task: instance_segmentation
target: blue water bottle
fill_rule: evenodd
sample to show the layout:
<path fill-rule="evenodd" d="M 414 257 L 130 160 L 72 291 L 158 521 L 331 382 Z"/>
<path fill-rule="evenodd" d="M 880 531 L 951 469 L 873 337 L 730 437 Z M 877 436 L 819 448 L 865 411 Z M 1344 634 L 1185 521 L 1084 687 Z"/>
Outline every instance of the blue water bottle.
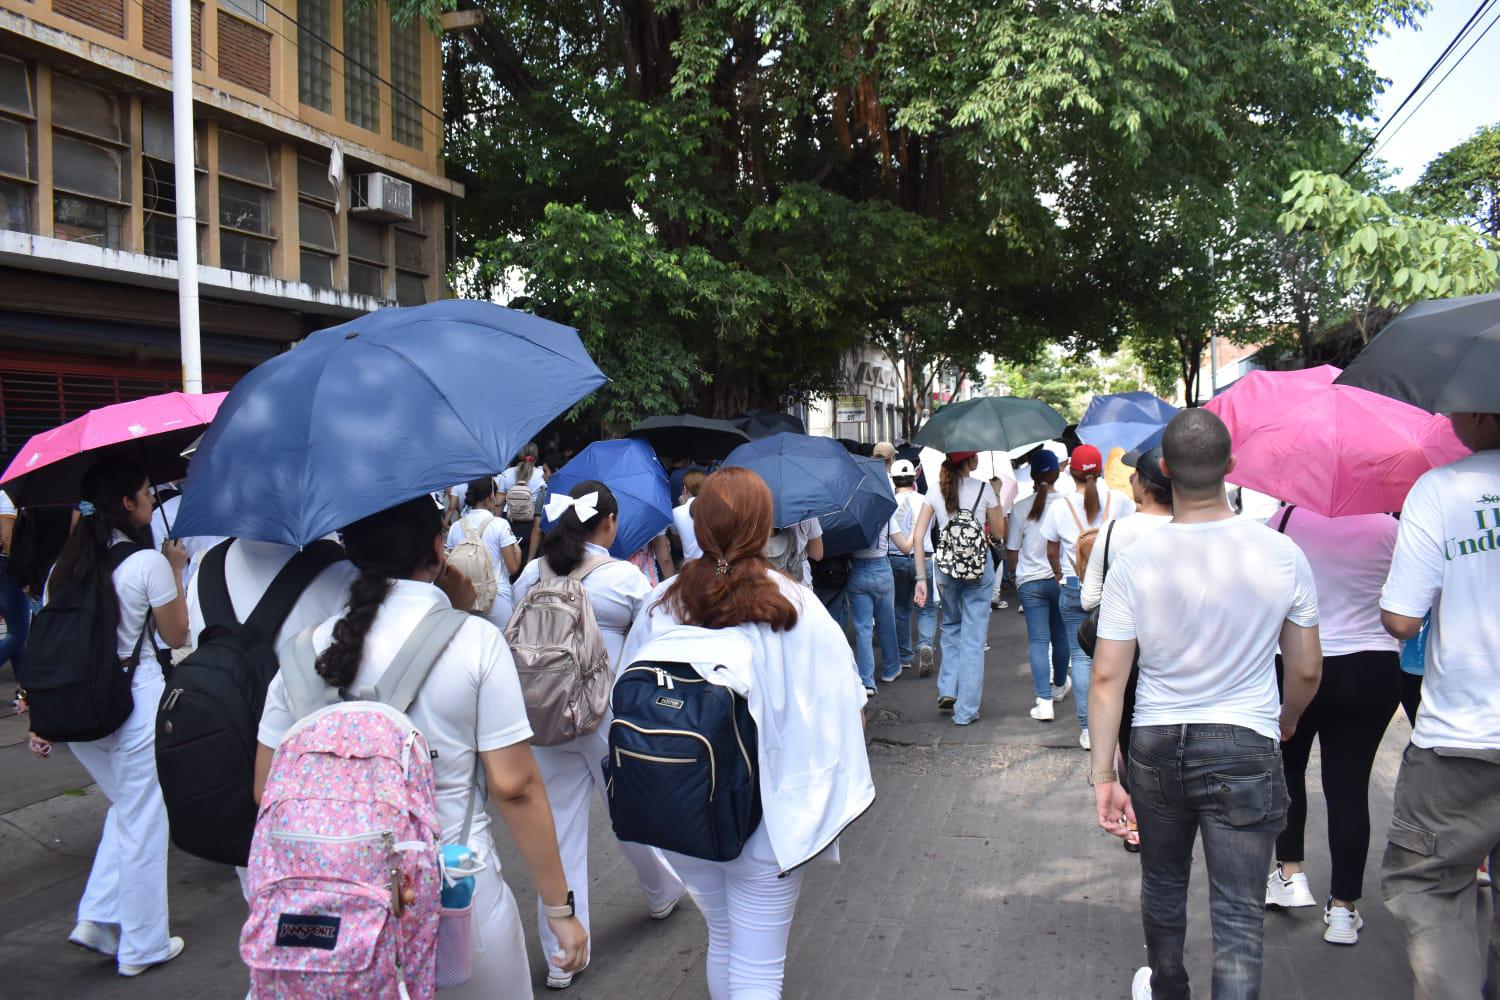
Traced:
<path fill-rule="evenodd" d="M 474 871 L 473 854 L 466 845 L 451 844 L 442 846 L 441 857 L 443 871 L 435 963 L 435 984 L 438 989 L 448 989 L 464 985 L 472 978 L 474 951 L 473 915 L 471 906 L 475 885 L 475 876 L 461 873 Z"/>
<path fill-rule="evenodd" d="M 441 906 L 445 909 L 465 909 L 470 905 L 475 887 L 475 879 L 471 874 L 451 880 L 445 872 L 467 870 L 472 867 L 473 855 L 467 845 L 449 844 L 442 847 L 442 860 L 445 871 L 441 893 Z"/>

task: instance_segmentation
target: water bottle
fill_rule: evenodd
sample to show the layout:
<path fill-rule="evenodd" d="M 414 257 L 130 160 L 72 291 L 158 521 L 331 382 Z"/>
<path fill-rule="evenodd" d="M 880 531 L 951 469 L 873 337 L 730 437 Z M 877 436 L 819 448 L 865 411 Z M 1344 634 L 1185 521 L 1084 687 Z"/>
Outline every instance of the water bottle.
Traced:
<path fill-rule="evenodd" d="M 443 873 L 435 961 L 436 967 L 435 984 L 438 989 L 447 989 L 463 985 L 472 977 L 474 950 L 472 900 L 476 881 L 472 874 L 459 874 L 475 870 L 472 853 L 466 845 L 443 845 L 441 856 Z"/>
<path fill-rule="evenodd" d="M 475 881 L 472 875 L 452 879 L 445 873 L 441 893 L 441 906 L 445 909 L 465 909 L 470 905 L 474 891 Z M 473 854 L 466 845 L 449 844 L 442 847 L 442 859 L 445 872 L 466 870 L 472 867 Z"/>

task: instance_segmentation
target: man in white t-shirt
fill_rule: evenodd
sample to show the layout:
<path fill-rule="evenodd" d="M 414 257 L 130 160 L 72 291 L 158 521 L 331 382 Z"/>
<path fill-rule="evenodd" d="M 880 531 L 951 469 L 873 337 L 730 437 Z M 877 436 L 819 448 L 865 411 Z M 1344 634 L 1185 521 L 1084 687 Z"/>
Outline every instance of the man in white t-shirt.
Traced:
<path fill-rule="evenodd" d="M 1492 906 L 1488 964 L 1475 943 L 1473 889 L 1475 868 L 1488 857 L 1492 872 L 1500 860 L 1500 619 L 1493 604 L 1500 591 L 1500 415 L 1457 413 L 1450 416 L 1456 436 L 1476 453 L 1425 473 L 1413 487 L 1403 508 L 1393 560 L 1380 602 L 1384 627 L 1399 640 L 1416 637 L 1429 610 L 1432 615 L 1421 701 L 1411 742 L 1403 757 L 1383 865 L 1383 889 L 1387 906 L 1408 931 L 1407 950 L 1419 993 L 1434 998 L 1500 997 L 1500 906 Z"/>
<path fill-rule="evenodd" d="M 932 590 L 931 576 L 932 544 L 930 531 L 920 540 L 913 534 L 926 498 L 915 490 L 917 471 L 913 462 L 898 459 L 892 464 L 891 473 L 898 505 L 892 528 L 893 545 L 888 554 L 895 585 L 894 604 L 898 645 L 903 669 L 914 661 L 911 620 L 916 579 L 914 548 L 918 543 L 923 546 L 929 594 Z M 934 667 L 937 626 L 936 605 L 932 600 L 916 610 L 917 624 L 917 645 L 915 653 L 919 676 L 929 677 Z"/>
<path fill-rule="evenodd" d="M 673 510 L 673 529 L 678 537 L 684 562 L 702 557 L 702 550 L 696 539 L 691 510 L 693 503 L 707 476 L 701 469 L 691 469 L 686 472 L 682 479 L 683 486 L 680 504 Z"/>
<path fill-rule="evenodd" d="M 1276 837 L 1285 825 L 1288 803 L 1279 743 L 1291 735 L 1317 688 L 1321 672 L 1315 584 L 1307 559 L 1291 540 L 1255 521 L 1235 516 L 1224 492 L 1224 476 L 1233 468 L 1229 432 L 1217 415 L 1193 408 L 1175 416 L 1162 437 L 1163 470 L 1172 480 L 1174 520 L 1141 538 L 1111 561 L 1100 608 L 1090 705 L 1092 727 L 1091 776 L 1099 825 L 1122 839 L 1138 819 L 1141 850 L 1141 909 L 1150 965 L 1135 973 L 1134 1000 L 1176 1000 L 1190 996 L 1184 957 L 1188 885 L 1195 837 L 1201 832 L 1213 895 L 1210 905 L 1214 945 L 1214 995 L 1258 996 L 1262 965 L 1265 879 Z M 1130 754 L 1130 796 L 1120 788 L 1115 761 L 1124 692 L 1137 649 L 1141 658 Z M 1279 643 L 1285 666 L 1285 697 L 1279 698 L 1274 661 Z"/>

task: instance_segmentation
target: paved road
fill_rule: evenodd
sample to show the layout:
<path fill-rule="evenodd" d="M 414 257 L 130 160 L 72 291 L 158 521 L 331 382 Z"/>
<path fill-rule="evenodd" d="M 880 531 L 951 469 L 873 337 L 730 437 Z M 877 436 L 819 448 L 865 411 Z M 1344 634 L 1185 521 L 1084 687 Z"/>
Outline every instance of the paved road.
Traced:
<path fill-rule="evenodd" d="M 1071 710 L 1049 725 L 1027 719 L 1030 696 L 1021 618 L 1012 610 L 995 614 L 982 720 L 961 730 L 935 713 L 933 684 L 910 675 L 881 690 L 868 733 L 879 799 L 842 840 L 844 863 L 810 868 L 793 928 L 785 994 L 791 1000 L 925 1000 L 939 998 L 1126 998 L 1131 974 L 1145 960 L 1137 909 L 1137 861 L 1093 826 L 1086 762 Z M 174 853 L 171 865 L 172 926 L 189 944 L 182 958 L 133 982 L 117 978 L 112 965 L 65 944 L 106 806 L 67 750 L 38 762 L 25 751 L 22 720 L 4 719 L 0 729 L 0 963 L 9 1000 L 132 997 L 240 998 L 247 982 L 235 948 L 244 910 L 232 871 Z M 647 921 L 645 903 L 608 835 L 607 817 L 596 807 L 591 849 L 595 963 L 569 993 L 578 1000 L 704 999 L 705 928 L 691 905 L 661 925 Z M 1322 997 L 1335 981 L 1341 995 L 1375 1000 L 1411 996 L 1399 931 L 1380 903 L 1374 878 L 1367 878 L 1361 945 L 1343 950 L 1323 943 L 1317 910 L 1267 916 L 1266 998 Z M 1369 872 L 1376 872 L 1399 752 L 1410 732 L 1399 717 L 1390 728 L 1373 780 L 1374 830 Z M 1206 997 L 1210 951 L 1205 879 L 1199 863 L 1190 908 L 1190 973 Z M 518 858 L 507 848 L 505 868 L 527 914 L 535 904 Z M 1326 837 L 1321 803 L 1315 797 L 1307 835 L 1310 847 Z M 1326 892 L 1326 869 L 1314 849 L 1314 892 Z M 6 672 L 0 691 L 8 703 L 13 686 Z"/>

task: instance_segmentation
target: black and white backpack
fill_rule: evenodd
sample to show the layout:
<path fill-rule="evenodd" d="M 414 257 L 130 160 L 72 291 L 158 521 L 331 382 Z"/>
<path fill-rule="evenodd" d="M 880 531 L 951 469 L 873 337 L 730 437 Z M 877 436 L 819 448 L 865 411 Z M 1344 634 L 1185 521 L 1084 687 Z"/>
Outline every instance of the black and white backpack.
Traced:
<path fill-rule="evenodd" d="M 935 554 L 937 570 L 956 582 L 973 582 L 981 580 L 990 562 L 989 549 L 984 529 L 977 517 L 977 509 L 983 498 L 982 488 L 972 507 L 967 510 L 961 509 L 951 516 L 939 534 Z"/>

